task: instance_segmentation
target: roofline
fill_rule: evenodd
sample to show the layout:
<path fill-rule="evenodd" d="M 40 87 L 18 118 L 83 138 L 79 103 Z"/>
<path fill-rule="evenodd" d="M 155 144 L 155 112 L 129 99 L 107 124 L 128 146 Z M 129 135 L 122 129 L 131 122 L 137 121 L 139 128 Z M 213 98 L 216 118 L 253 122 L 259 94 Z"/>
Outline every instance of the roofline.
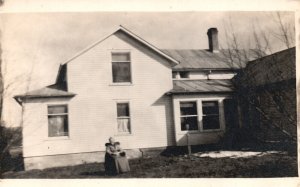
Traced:
<path fill-rule="evenodd" d="M 67 95 L 56 95 L 48 96 L 34 95 L 17 95 L 12 98 L 43 98 L 58 97 L 73 97 L 77 94 L 69 94 Z"/>
<path fill-rule="evenodd" d="M 147 46 L 154 50 L 156 52 L 163 56 L 174 63 L 175 63 L 175 65 L 179 64 L 180 62 L 165 53 L 158 48 L 148 42 L 132 32 L 126 28 L 124 26 L 120 25 L 120 29 L 118 30 L 121 30 L 128 34 L 142 43 Z"/>
<path fill-rule="evenodd" d="M 24 98 L 27 99 L 45 98 L 58 98 L 73 97 L 77 95 L 75 94 L 71 94 L 67 95 L 58 95 L 48 96 L 32 95 L 17 95 L 13 97 L 20 105 L 22 103 Z"/>
<path fill-rule="evenodd" d="M 262 57 L 249 61 L 248 61 L 247 65 L 250 63 L 254 63 L 259 60 L 263 60 L 264 59 L 272 56 L 275 55 L 286 52 L 287 51 L 291 50 L 295 50 L 296 49 L 295 45 L 294 47 L 292 47 L 279 51 L 276 52 Z"/>
<path fill-rule="evenodd" d="M 77 53 L 73 56 L 64 62 L 60 64 L 63 65 L 64 65 L 70 62 L 83 54 L 92 48 L 108 38 L 116 32 L 116 31 L 112 33 L 103 38 L 102 39 L 95 42 L 90 45 Z"/>
<path fill-rule="evenodd" d="M 108 38 L 113 35 L 120 30 L 124 32 L 132 37 L 150 48 L 167 59 L 174 63 L 174 65 L 178 65 L 180 62 L 163 52 L 159 49 L 153 45 L 143 39 L 126 28 L 124 26 L 120 25 L 119 24 L 119 28 L 112 33 L 108 35 L 100 40 L 99 40 L 87 47 L 81 51 L 77 53 L 77 54 L 65 61 L 66 62 L 61 63 L 61 65 L 64 65 L 70 62 L 83 54 L 95 46 L 102 42 Z"/>

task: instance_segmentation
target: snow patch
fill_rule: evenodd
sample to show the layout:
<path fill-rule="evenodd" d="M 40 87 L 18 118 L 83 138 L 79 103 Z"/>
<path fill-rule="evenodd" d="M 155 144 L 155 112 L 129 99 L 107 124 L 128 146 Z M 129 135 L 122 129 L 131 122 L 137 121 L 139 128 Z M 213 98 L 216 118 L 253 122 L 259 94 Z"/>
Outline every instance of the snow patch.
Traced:
<path fill-rule="evenodd" d="M 242 151 L 211 151 L 213 152 L 197 153 L 193 154 L 194 156 L 199 157 L 203 157 L 220 158 L 226 157 L 233 158 L 241 158 L 257 156 L 262 156 L 270 154 L 278 154 L 283 152 L 275 151 L 270 151 L 260 152 Z"/>

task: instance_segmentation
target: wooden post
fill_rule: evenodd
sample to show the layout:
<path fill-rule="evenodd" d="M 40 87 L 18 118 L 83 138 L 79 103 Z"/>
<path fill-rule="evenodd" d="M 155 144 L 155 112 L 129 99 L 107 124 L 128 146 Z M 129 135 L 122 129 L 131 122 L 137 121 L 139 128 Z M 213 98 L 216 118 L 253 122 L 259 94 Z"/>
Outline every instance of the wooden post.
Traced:
<path fill-rule="evenodd" d="M 187 141 L 188 151 L 188 155 L 191 155 L 191 145 L 189 143 L 189 136 L 190 136 L 188 132 L 187 134 Z"/>
<path fill-rule="evenodd" d="M 191 155 L 191 146 L 189 140 L 189 135 L 190 137 L 189 130 L 189 124 L 186 124 L 186 128 L 187 132 L 186 136 L 187 138 L 187 145 L 188 151 L 188 155 Z"/>

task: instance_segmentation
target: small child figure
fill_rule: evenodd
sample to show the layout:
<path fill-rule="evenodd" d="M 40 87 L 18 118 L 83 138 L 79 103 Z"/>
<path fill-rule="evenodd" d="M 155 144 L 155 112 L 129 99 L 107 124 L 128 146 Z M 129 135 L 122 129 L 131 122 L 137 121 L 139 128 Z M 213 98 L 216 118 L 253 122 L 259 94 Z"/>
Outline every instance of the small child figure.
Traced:
<path fill-rule="evenodd" d="M 119 142 L 116 142 L 114 145 L 115 149 L 115 152 L 114 153 L 118 156 L 122 156 L 122 157 L 126 156 L 125 152 L 123 151 L 121 147 Z"/>

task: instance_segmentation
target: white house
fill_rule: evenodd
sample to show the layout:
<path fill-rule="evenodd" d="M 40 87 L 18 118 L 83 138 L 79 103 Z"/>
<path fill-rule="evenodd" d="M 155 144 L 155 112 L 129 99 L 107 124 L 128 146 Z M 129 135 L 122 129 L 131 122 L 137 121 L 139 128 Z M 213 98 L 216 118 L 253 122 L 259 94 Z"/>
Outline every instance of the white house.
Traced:
<path fill-rule="evenodd" d="M 88 162 L 102 162 L 104 158 L 105 144 L 110 136 L 115 137 L 133 158 L 143 148 L 151 148 L 186 145 L 186 134 L 189 133 L 190 143 L 194 145 L 216 143 L 230 125 L 236 125 L 234 101 L 231 96 L 234 90 L 231 79 L 240 67 L 233 62 L 229 63 L 224 56 L 224 51 L 218 49 L 218 32 L 215 27 L 208 30 L 209 50 L 161 50 L 141 38 L 124 27 L 120 26 L 114 33 L 88 47 L 60 66 L 55 84 L 14 97 L 24 107 L 23 120 L 23 155 L 26 170 L 78 164 Z"/>

